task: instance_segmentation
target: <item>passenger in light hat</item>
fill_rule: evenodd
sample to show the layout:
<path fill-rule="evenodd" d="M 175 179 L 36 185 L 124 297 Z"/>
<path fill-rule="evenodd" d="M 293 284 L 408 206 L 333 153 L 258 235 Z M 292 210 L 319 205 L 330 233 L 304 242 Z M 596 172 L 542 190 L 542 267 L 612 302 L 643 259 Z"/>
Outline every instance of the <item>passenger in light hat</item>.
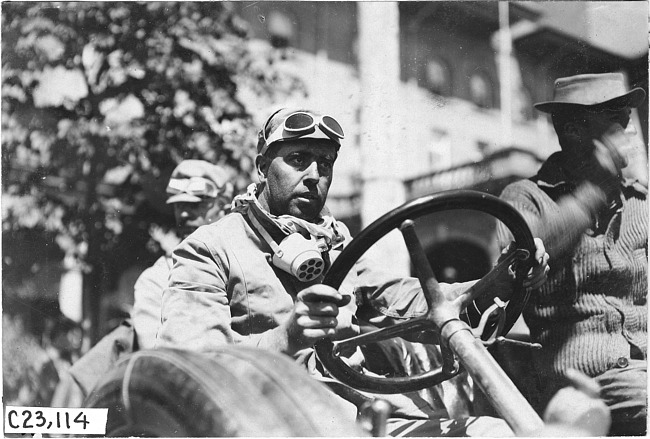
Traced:
<path fill-rule="evenodd" d="M 648 220 L 647 178 L 624 178 L 632 155 L 641 148 L 643 155 L 647 154 L 638 138 L 631 112 L 645 101 L 646 92 L 640 88 L 627 91 L 622 73 L 598 73 L 559 78 L 555 81 L 553 99 L 535 105 L 536 109 L 550 114 L 562 150 L 550 156 L 535 177 L 506 186 L 501 197 L 515 206 L 527 220 L 533 234 L 543 239 L 552 260 L 549 281 L 532 294 L 524 315 L 533 342 L 540 342 L 544 348 L 531 352 L 536 382 L 543 382 L 541 406 L 562 386 L 572 370 L 576 369 L 593 378 L 600 387 L 600 396 L 611 409 L 612 423 L 609 436 L 645 435 L 647 426 L 647 362 Z M 510 236 L 504 228 L 499 228 L 499 237 L 502 244 L 509 242 Z"/>

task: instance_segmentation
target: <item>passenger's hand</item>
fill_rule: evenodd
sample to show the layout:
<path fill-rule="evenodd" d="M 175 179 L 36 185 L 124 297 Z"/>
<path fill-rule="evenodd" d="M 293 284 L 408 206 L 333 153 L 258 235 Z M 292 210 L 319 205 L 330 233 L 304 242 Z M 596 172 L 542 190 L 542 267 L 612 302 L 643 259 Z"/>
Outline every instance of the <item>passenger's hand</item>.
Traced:
<path fill-rule="evenodd" d="M 626 155 L 626 151 L 631 150 L 631 145 L 630 140 L 622 128 L 619 124 L 615 124 L 608 128 L 598 139 L 593 139 L 593 147 L 592 154 L 586 157 L 581 170 L 581 174 L 589 181 L 600 188 L 610 200 L 620 192 L 620 187 L 622 171 L 628 164 Z"/>
<path fill-rule="evenodd" d="M 287 336 L 287 343 L 290 353 L 309 347 L 322 338 L 335 335 L 339 326 L 338 316 L 339 312 L 339 307 L 345 304 L 346 298 L 335 289 L 326 285 L 318 284 L 306 288 L 298 294 L 290 317 L 281 325 Z"/>

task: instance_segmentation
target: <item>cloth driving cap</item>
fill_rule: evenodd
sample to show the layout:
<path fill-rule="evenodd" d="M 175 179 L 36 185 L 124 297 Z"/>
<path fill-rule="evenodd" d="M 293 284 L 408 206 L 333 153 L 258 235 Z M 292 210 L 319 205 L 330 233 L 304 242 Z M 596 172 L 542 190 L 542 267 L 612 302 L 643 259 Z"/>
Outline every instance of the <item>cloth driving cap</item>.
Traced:
<path fill-rule="evenodd" d="M 610 108 L 638 107 L 645 98 L 645 91 L 641 88 L 636 88 L 628 92 L 626 90 L 623 73 L 605 73 L 603 74 L 585 74 L 556 79 L 554 86 L 554 95 L 552 101 L 538 103 L 533 106 L 542 112 L 551 113 L 569 105 L 587 107 L 598 105 Z"/>
<path fill-rule="evenodd" d="M 166 192 L 171 195 L 165 203 L 170 204 L 180 202 L 200 202 L 205 198 L 215 198 L 219 196 L 231 197 L 233 192 L 233 186 L 229 181 L 227 172 L 223 168 L 203 160 L 183 160 L 173 171 L 170 180 L 167 186 Z"/>
<path fill-rule="evenodd" d="M 276 142 L 289 141 L 299 139 L 317 139 L 330 141 L 340 148 L 341 140 L 345 138 L 343 129 L 338 121 L 334 117 L 307 110 L 285 108 L 281 108 L 270 115 L 269 117 L 258 133 L 258 143 L 257 148 L 258 154 L 265 154 L 269 147 Z M 272 120 L 277 122 L 271 126 Z M 273 125 L 273 129 L 269 129 Z"/>

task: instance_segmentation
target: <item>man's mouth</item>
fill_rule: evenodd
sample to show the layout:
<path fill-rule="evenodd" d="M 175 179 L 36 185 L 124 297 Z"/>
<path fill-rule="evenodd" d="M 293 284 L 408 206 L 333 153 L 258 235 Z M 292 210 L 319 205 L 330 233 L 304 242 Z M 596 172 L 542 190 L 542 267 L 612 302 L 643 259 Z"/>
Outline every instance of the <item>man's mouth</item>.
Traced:
<path fill-rule="evenodd" d="M 297 198 L 300 198 L 305 199 L 311 201 L 315 201 L 319 200 L 319 198 L 317 194 L 309 192 L 305 192 L 298 195 Z"/>

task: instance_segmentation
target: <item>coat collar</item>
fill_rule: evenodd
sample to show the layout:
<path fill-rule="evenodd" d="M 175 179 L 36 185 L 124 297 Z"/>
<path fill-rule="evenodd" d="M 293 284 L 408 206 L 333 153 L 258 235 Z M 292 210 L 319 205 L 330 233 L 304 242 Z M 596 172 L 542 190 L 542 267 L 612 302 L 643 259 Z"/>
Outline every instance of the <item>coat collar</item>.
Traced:
<path fill-rule="evenodd" d="M 577 182 L 572 179 L 565 168 L 565 161 L 563 152 L 555 152 L 544 162 L 538 173 L 532 180 L 539 186 L 543 188 L 553 189 L 563 193 L 567 193 L 572 191 L 577 187 Z M 622 187 L 632 190 L 644 196 L 648 194 L 648 188 L 636 179 L 626 178 L 621 183 Z"/>

